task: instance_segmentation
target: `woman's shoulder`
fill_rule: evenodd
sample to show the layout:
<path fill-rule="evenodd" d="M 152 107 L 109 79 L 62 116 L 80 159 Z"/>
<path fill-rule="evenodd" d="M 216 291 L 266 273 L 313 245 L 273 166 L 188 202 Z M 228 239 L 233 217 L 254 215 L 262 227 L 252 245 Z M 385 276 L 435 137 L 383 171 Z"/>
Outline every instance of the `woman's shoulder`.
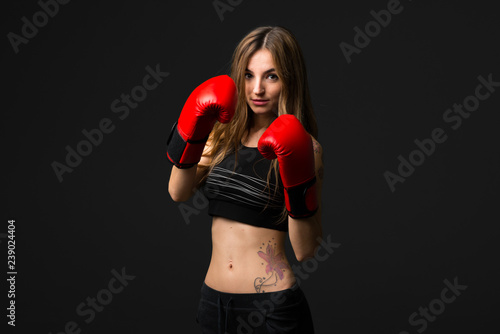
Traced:
<path fill-rule="evenodd" d="M 316 156 L 317 155 L 322 155 L 323 151 L 322 145 L 318 142 L 316 138 L 313 138 L 315 137 L 311 135 L 311 137 L 313 145 L 313 150 Z"/>
<path fill-rule="evenodd" d="M 320 182 L 322 181 L 323 177 L 323 173 L 324 169 L 323 164 L 323 149 L 320 143 L 311 135 L 313 145 L 313 149 L 315 161 L 315 165 L 316 173 L 318 177 Z"/>

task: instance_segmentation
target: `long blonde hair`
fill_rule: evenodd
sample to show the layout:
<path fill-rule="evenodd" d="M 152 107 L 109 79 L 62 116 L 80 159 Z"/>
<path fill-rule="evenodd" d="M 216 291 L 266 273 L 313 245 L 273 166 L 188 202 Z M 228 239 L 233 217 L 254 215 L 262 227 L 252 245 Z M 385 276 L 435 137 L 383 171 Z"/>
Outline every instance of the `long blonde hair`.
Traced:
<path fill-rule="evenodd" d="M 246 102 L 245 89 L 245 72 L 250 58 L 260 49 L 267 49 L 271 53 L 277 74 L 281 81 L 282 87 L 278 104 L 278 116 L 285 114 L 294 114 L 305 128 L 313 137 L 317 138 L 318 133 L 316 121 L 312 106 L 308 85 L 306 67 L 302 52 L 296 39 L 290 31 L 282 27 L 265 26 L 254 29 L 243 38 L 237 46 L 232 56 L 231 75 L 239 92 L 237 105 L 234 117 L 230 122 L 225 124 L 217 122 L 209 136 L 210 150 L 203 155 L 211 158 L 211 163 L 207 165 L 199 165 L 205 172 L 198 185 L 203 184 L 211 170 L 224 159 L 226 155 L 232 152 L 236 152 L 236 160 L 238 149 L 246 131 L 250 128 L 252 113 Z M 267 188 L 270 189 L 270 175 L 273 170 L 277 181 L 279 177 L 277 158 L 271 164 L 267 177 Z M 284 206 L 279 222 L 284 221 L 287 215 L 286 207 Z M 274 192 L 278 191 L 278 182 L 276 182 Z"/>

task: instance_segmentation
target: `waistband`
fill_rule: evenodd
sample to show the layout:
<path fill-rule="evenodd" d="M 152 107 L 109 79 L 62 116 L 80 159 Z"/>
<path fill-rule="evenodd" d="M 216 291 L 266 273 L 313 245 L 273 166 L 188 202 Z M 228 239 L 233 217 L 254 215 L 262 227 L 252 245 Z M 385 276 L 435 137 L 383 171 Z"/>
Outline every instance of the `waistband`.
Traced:
<path fill-rule="evenodd" d="M 229 293 L 216 290 L 210 287 L 203 282 L 201 289 L 201 296 L 206 300 L 215 304 L 221 303 L 226 306 L 230 301 L 233 308 L 256 308 L 256 305 L 260 305 L 260 302 L 267 300 L 271 300 L 277 306 L 284 306 L 300 302 L 304 296 L 300 286 L 296 283 L 291 287 L 287 289 L 272 292 L 256 293 Z"/>
<path fill-rule="evenodd" d="M 210 287 L 203 282 L 201 289 L 201 295 L 204 300 L 209 303 L 213 303 L 218 309 L 218 333 L 227 333 L 229 328 L 228 324 L 232 318 L 234 318 L 233 310 L 237 309 L 242 310 L 242 309 L 253 310 L 261 310 L 267 308 L 271 309 L 270 302 L 273 309 L 298 303 L 302 301 L 304 297 L 303 293 L 297 282 L 290 288 L 283 290 L 273 292 L 257 293 L 227 293 L 216 290 Z"/>

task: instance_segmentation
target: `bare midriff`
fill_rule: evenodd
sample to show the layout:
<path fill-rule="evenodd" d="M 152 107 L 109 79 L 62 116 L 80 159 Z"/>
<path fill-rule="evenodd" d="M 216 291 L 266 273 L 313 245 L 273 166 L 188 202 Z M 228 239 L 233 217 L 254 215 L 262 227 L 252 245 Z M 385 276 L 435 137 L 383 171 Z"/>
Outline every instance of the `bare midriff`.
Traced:
<path fill-rule="evenodd" d="M 212 224 L 212 250 L 211 261 L 205 279 L 205 284 L 218 291 L 232 293 L 260 293 L 278 291 L 292 287 L 295 282 L 295 277 L 285 254 L 285 242 L 286 232 L 253 226 L 218 216 L 214 216 Z"/>

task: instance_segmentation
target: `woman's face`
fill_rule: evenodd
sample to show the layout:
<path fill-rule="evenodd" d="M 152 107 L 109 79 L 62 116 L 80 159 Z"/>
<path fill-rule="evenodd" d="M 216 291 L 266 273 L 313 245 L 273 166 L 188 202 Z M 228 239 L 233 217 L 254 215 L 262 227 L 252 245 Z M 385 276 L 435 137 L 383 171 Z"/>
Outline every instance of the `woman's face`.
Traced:
<path fill-rule="evenodd" d="M 271 53 L 266 49 L 262 49 L 254 53 L 249 60 L 245 73 L 245 87 L 246 99 L 248 104 L 255 114 L 273 113 L 277 115 L 278 111 L 278 103 L 282 85 L 281 80 L 277 75 Z"/>

